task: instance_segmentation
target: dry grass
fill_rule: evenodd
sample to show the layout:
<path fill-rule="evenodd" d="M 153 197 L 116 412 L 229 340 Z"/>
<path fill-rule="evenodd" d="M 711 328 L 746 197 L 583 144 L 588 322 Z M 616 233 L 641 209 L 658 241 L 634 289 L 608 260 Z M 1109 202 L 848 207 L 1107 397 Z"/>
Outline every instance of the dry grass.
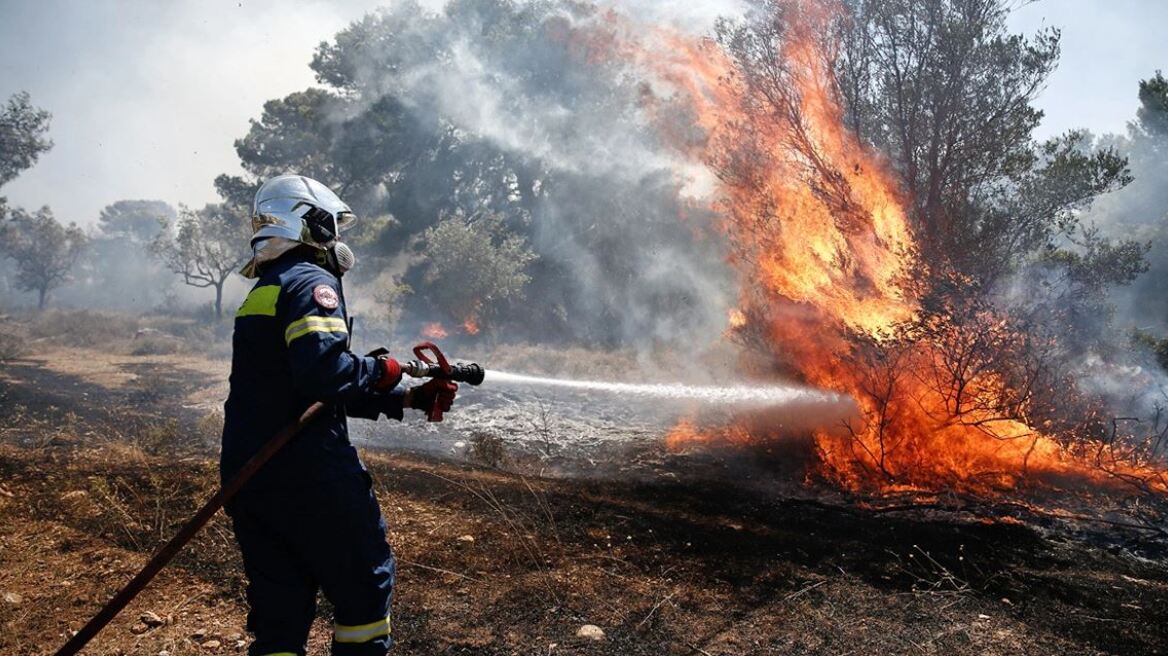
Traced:
<path fill-rule="evenodd" d="M 892 515 L 760 496 L 726 484 L 638 483 L 618 480 L 574 481 L 531 479 L 494 470 L 376 452 L 365 454 L 400 563 L 395 605 L 396 654 L 623 654 L 889 654 L 1022 655 L 1155 654 L 1168 652 L 1168 571 L 1160 564 L 1065 539 L 1050 540 L 1017 523 L 974 522 L 905 512 Z M 59 348 L 54 354 L 70 362 L 15 366 L 0 379 L 0 612 L 0 655 L 49 654 L 102 604 L 214 490 L 218 480 L 213 449 L 221 419 L 211 413 L 189 416 L 187 390 L 161 385 L 149 402 L 109 408 L 111 398 L 135 399 L 138 383 L 124 381 L 101 392 L 80 375 L 94 366 L 95 353 Z M 100 635 L 87 654 L 242 654 L 246 608 L 241 569 L 228 518 L 220 514 L 158 579 Z M 310 653 L 327 653 L 328 609 L 323 606 L 310 642 Z M 184 359 L 158 355 L 142 376 L 173 371 Z M 584 623 L 597 624 L 608 634 L 600 643 L 574 637 Z M 159 614 L 166 622 L 153 630 L 138 623 L 144 610 Z"/>
<path fill-rule="evenodd" d="M 43 350 L 47 347 L 82 346 L 112 353 L 128 354 L 136 356 L 185 353 L 221 354 L 229 341 L 224 330 L 216 330 L 215 326 L 190 318 L 159 315 L 134 316 L 125 314 L 87 310 L 67 310 L 56 309 L 11 316 L 4 320 L 6 330 L 24 335 L 24 343 L 35 352 Z"/>
<path fill-rule="evenodd" d="M 28 335 L 26 330 L 10 321 L 5 319 L 0 319 L 0 362 L 16 359 L 26 355 L 28 351 Z"/>

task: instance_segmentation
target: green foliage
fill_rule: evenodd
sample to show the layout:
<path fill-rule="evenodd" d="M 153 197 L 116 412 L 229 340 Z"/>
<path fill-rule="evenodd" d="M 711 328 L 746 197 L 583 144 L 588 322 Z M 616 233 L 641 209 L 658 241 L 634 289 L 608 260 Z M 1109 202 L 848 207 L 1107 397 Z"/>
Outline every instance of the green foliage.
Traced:
<path fill-rule="evenodd" d="M 1070 242 L 1074 248 L 1052 249 L 1045 254 L 1043 260 L 1048 264 L 1062 269 L 1071 284 L 1082 290 L 1094 292 L 1101 292 L 1112 286 L 1129 284 L 1149 269 L 1144 257 L 1151 245 L 1130 241 L 1112 241 L 1101 236 L 1097 228 L 1081 228 L 1080 233 L 1071 237 Z"/>
<path fill-rule="evenodd" d="M 46 136 L 51 116 L 49 112 L 33 107 L 28 92 L 21 92 L 12 96 L 0 112 L 0 187 L 9 182 L 22 172 L 35 164 L 41 154 L 49 150 L 53 144 Z"/>
<path fill-rule="evenodd" d="M 255 193 L 258 189 L 258 185 L 250 182 L 239 176 L 233 176 L 221 174 L 215 178 L 214 183 L 217 192 L 226 205 L 230 206 L 242 216 L 250 216 Z"/>
<path fill-rule="evenodd" d="M 337 166 L 330 155 L 339 125 L 330 117 L 341 107 L 341 101 L 328 91 L 314 88 L 265 102 L 260 120 L 252 120 L 248 134 L 235 142 L 235 148 L 246 170 L 260 178 L 268 178 L 291 172 L 295 172 L 318 180 L 332 187 L 344 186 L 337 174 Z"/>
<path fill-rule="evenodd" d="M 1102 249 L 1104 240 L 1098 231 L 1081 226 L 1081 217 L 1099 197 L 1117 190 L 1130 182 L 1126 159 L 1110 148 L 1094 149 L 1086 132 L 1072 131 L 1037 145 L 1034 163 L 1030 169 L 991 185 L 986 185 L 972 194 L 964 231 L 955 243 L 951 261 L 983 282 L 992 282 L 1018 270 L 1030 255 L 1048 253 L 1069 240 L 1073 245 L 1076 233 L 1083 233 L 1092 248 Z M 1130 254 L 1140 253 L 1142 247 L 1134 243 L 1118 243 L 1113 247 Z M 1115 284 L 1129 284 L 1132 279 L 1116 280 Z"/>
<path fill-rule="evenodd" d="M 98 219 L 98 224 L 104 236 L 146 244 L 154 239 L 161 229 L 161 224 L 173 221 L 177 215 L 175 209 L 166 202 L 158 200 L 120 200 L 102 209 Z"/>
<path fill-rule="evenodd" d="M 414 291 L 409 285 L 402 282 L 398 277 L 387 272 L 382 274 L 373 282 L 374 296 L 384 328 L 392 334 L 402 316 L 404 301 Z"/>
<path fill-rule="evenodd" d="M 8 218 L 0 227 L 0 251 L 14 261 L 16 268 L 16 284 L 20 289 L 38 292 L 38 308 L 44 309 L 49 291 L 59 287 L 69 279 L 69 273 L 87 244 L 88 239 L 79 227 L 72 223 L 66 226 L 57 221 L 48 207 L 44 207 L 34 213 L 19 209 L 12 210 Z"/>
<path fill-rule="evenodd" d="M 949 264 L 987 287 L 1016 269 L 1028 255 L 1051 245 L 1058 237 L 1074 231 L 1078 215 L 1097 197 L 1130 182 L 1125 160 L 1113 150 L 1089 151 L 1085 133 L 1072 132 L 1036 146 L 1031 137 L 1043 114 L 1032 104 L 1057 64 L 1060 52 L 1060 32 L 1048 27 L 1028 38 L 1006 31 L 1011 5 L 1003 0 L 849 0 L 849 19 L 840 21 L 837 71 L 851 126 L 863 138 L 889 155 L 908 187 L 925 256 L 933 263 Z"/>
<path fill-rule="evenodd" d="M 425 232 L 423 237 L 426 256 L 426 293 L 435 306 L 457 321 L 488 320 L 502 313 L 509 305 L 523 300 L 526 286 L 531 279 L 525 269 L 536 257 L 522 236 L 508 233 L 501 216 L 489 212 L 467 218 L 457 217 L 444 218 Z"/>
<path fill-rule="evenodd" d="M 1168 82 L 1158 69 L 1154 76 L 1146 80 L 1141 80 L 1139 84 L 1139 95 L 1140 107 L 1137 111 L 1138 127 L 1145 135 L 1157 137 L 1168 137 Z"/>
<path fill-rule="evenodd" d="M 238 270 L 249 257 L 250 226 L 247 220 L 225 204 L 210 204 L 199 210 L 181 209 L 176 226 L 172 230 L 168 223 L 152 245 L 152 251 L 172 272 L 181 275 L 185 284 L 198 288 L 212 287 L 217 292 L 214 307 L 216 317 L 222 317 L 222 298 L 223 286 L 227 279 Z"/>
<path fill-rule="evenodd" d="M 1151 354 L 1158 365 L 1166 371 L 1168 371 L 1168 338 L 1159 338 L 1149 331 L 1138 329 L 1131 330 L 1130 339 L 1133 347 Z"/>

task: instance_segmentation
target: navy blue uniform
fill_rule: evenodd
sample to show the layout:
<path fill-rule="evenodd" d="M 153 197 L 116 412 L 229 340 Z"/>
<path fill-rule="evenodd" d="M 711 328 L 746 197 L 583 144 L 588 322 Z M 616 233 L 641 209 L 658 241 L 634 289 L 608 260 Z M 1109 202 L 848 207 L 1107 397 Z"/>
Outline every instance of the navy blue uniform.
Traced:
<path fill-rule="evenodd" d="M 391 643 L 389 614 L 396 569 L 380 510 L 371 490 L 371 480 L 348 438 L 346 416 L 376 419 L 380 413 L 399 420 L 402 415 L 402 390 L 377 391 L 381 370 L 375 359 L 350 353 L 347 317 L 339 278 L 313 261 L 313 255 L 293 252 L 267 265 L 235 317 L 233 357 L 222 442 L 221 473 L 225 481 L 232 477 L 266 440 L 297 418 L 315 401 L 329 401 L 330 407 L 270 459 L 229 506 L 248 578 L 249 628 L 256 636 L 249 655 L 303 655 L 320 588 L 335 607 L 333 654 L 385 654 Z"/>

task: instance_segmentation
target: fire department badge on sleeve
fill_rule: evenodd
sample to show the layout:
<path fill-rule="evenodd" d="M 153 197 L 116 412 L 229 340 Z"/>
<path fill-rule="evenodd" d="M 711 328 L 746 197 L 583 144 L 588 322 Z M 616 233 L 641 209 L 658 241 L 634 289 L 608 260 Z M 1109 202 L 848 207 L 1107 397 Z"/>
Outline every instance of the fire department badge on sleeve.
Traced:
<path fill-rule="evenodd" d="M 315 287 L 313 291 L 313 297 L 315 302 L 324 309 L 332 310 L 337 308 L 339 304 L 339 297 L 336 291 L 328 285 L 321 284 Z"/>

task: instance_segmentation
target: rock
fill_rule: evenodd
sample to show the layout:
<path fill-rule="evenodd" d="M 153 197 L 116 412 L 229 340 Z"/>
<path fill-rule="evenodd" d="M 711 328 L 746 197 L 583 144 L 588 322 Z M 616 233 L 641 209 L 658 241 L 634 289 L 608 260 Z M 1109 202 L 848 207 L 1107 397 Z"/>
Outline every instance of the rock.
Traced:
<path fill-rule="evenodd" d="M 170 652 L 165 650 L 163 650 L 159 652 L 157 656 L 170 656 Z"/>
<path fill-rule="evenodd" d="M 597 641 L 605 640 L 605 633 L 601 628 L 595 625 L 585 624 L 580 627 L 576 633 L 576 637 Z"/>
<path fill-rule="evenodd" d="M 207 629 L 203 628 L 196 629 L 191 635 L 191 638 L 197 641 L 207 636 Z"/>
<path fill-rule="evenodd" d="M 23 598 L 20 594 L 13 592 L 5 592 L 3 595 L 4 602 L 15 605 L 19 605 L 23 602 Z"/>
<path fill-rule="evenodd" d="M 141 622 L 138 622 L 131 626 L 130 631 L 135 635 L 141 635 L 149 631 L 149 627 L 145 624 Z"/>
<path fill-rule="evenodd" d="M 471 535 L 462 535 L 457 538 L 457 542 L 470 543 L 475 543 L 475 538 Z"/>
<path fill-rule="evenodd" d="M 162 626 L 166 622 L 159 616 L 151 611 L 143 612 L 139 618 L 142 623 L 151 628 Z"/>
<path fill-rule="evenodd" d="M 218 649 L 221 645 L 220 641 L 216 640 L 209 640 L 200 645 L 205 649 L 211 650 L 212 649 Z"/>

